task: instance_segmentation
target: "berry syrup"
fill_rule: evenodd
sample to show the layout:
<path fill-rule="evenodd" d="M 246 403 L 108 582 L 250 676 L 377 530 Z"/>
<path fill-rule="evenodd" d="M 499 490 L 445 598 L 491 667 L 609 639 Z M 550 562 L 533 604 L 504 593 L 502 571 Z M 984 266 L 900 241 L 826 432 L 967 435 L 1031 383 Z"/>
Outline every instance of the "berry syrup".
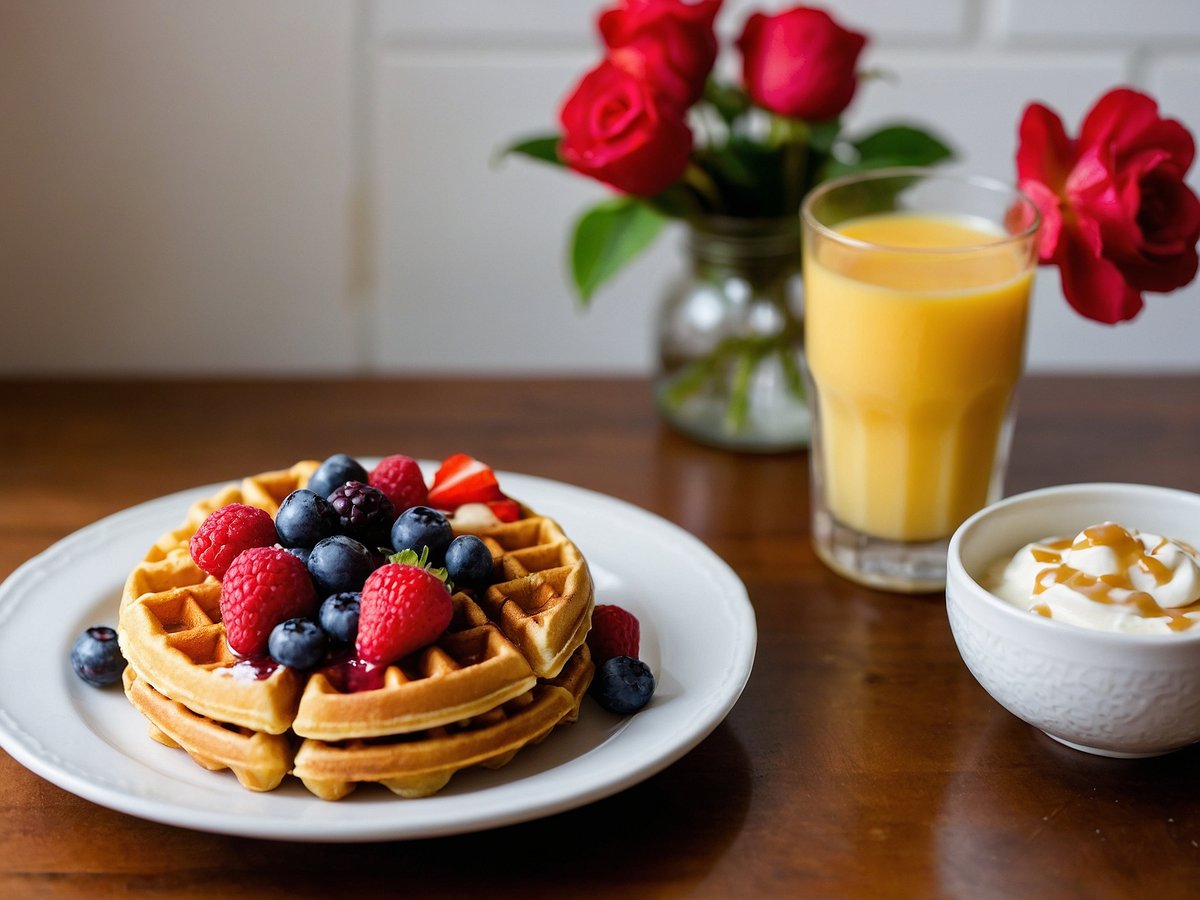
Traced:
<path fill-rule="evenodd" d="M 334 688 L 341 693 L 352 693 L 380 689 L 384 683 L 384 677 L 387 667 L 371 663 L 354 656 L 349 656 L 320 669 Z"/>
<path fill-rule="evenodd" d="M 243 658 L 225 668 L 223 673 L 240 681 L 254 681 L 267 680 L 281 665 L 270 657 L 264 655 Z"/>

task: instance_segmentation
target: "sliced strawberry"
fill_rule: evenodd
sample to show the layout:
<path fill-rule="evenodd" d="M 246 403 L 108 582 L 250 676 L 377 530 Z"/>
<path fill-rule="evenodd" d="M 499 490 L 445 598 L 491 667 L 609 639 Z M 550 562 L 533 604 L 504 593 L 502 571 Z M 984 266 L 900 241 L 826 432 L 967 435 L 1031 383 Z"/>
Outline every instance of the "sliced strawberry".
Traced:
<path fill-rule="evenodd" d="M 486 504 L 496 518 L 503 522 L 514 522 L 521 518 L 521 510 L 518 501 L 506 498 L 501 500 L 490 501 Z"/>
<path fill-rule="evenodd" d="M 466 503 L 478 502 L 485 503 L 507 499 L 500 489 L 494 472 L 489 466 L 466 454 L 457 454 L 445 459 L 434 476 L 428 495 L 428 504 L 438 509 L 452 511 Z"/>

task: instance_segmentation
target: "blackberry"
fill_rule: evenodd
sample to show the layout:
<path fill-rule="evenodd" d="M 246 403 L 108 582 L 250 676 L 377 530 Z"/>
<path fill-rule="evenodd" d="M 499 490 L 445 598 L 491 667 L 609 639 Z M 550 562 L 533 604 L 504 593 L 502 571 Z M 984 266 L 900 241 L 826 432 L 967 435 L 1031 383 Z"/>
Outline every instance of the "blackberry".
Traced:
<path fill-rule="evenodd" d="M 335 489 L 329 496 L 329 502 L 339 519 L 340 529 L 342 533 L 354 538 L 369 547 L 380 547 L 388 542 L 392 524 L 396 517 L 395 508 L 390 499 L 379 489 L 359 481 L 350 481 Z"/>
<path fill-rule="evenodd" d="M 322 462 L 309 480 L 306 488 L 321 496 L 327 498 L 336 489 L 349 481 L 368 482 L 368 473 L 358 461 L 346 454 L 342 453 L 331 456 Z"/>

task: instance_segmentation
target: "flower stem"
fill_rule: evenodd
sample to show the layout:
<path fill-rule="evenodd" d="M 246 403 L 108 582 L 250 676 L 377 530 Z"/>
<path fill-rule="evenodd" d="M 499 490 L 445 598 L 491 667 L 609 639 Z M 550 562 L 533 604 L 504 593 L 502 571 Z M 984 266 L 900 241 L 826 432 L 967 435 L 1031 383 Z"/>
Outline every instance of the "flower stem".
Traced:
<path fill-rule="evenodd" d="M 689 161 L 682 177 L 683 181 L 695 190 L 711 209 L 712 212 L 722 212 L 722 206 L 721 193 L 717 184 L 707 172 L 693 161 Z"/>

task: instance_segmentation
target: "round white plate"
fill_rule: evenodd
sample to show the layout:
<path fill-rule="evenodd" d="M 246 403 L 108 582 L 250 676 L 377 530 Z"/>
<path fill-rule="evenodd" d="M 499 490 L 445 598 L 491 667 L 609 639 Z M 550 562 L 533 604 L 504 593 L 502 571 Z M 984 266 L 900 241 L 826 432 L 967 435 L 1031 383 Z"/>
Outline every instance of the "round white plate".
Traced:
<path fill-rule="evenodd" d="M 598 602 L 622 605 L 641 619 L 641 655 L 656 674 L 657 688 L 649 706 L 631 717 L 617 718 L 587 698 L 579 722 L 556 729 L 545 742 L 525 749 L 500 770 L 469 769 L 456 774 L 445 789 L 433 797 L 403 801 L 377 785 L 365 785 L 338 803 L 318 800 L 291 777 L 273 793 L 253 793 L 242 788 L 231 773 L 205 771 L 182 753 L 149 740 L 144 722 L 117 686 L 97 690 L 76 677 L 69 666 L 69 650 L 77 635 L 93 624 L 115 625 L 124 579 L 160 535 L 180 525 L 190 504 L 212 494 L 217 486 L 201 487 L 160 498 L 107 517 L 67 537 L 21 566 L 0 587 L 0 746 L 27 768 L 70 792 L 107 807 L 147 819 L 206 831 L 285 840 L 354 841 L 428 837 L 490 828 L 560 812 L 613 794 L 658 772 L 692 749 L 721 722 L 738 698 L 750 674 L 757 641 L 755 617 L 744 586 L 728 565 L 688 532 L 631 504 L 577 487 L 525 475 L 497 473 L 506 492 L 558 521 L 590 562 Z"/>

